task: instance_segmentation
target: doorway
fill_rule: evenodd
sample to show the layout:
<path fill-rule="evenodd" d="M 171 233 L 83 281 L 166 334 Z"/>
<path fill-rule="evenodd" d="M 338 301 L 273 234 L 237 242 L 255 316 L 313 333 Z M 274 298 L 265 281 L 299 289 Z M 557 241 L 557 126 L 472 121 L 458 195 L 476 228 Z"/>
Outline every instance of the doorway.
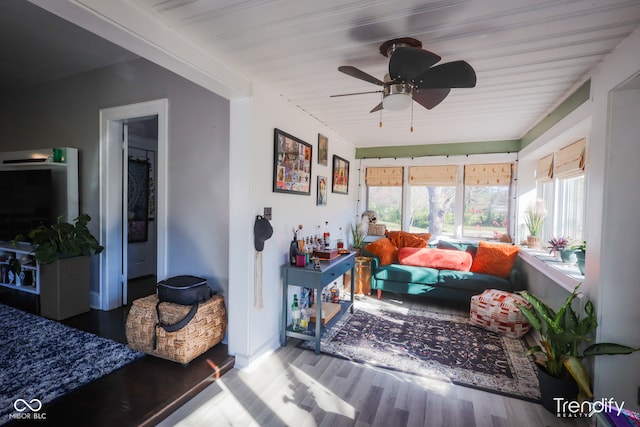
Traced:
<path fill-rule="evenodd" d="M 134 300 L 154 293 L 156 289 L 157 277 L 157 234 L 155 218 L 157 208 L 156 203 L 157 197 L 155 184 L 157 180 L 156 172 L 157 168 L 156 162 L 158 142 L 158 117 L 156 116 L 128 119 L 124 121 L 123 132 L 123 137 L 125 141 L 123 145 L 123 157 L 126 161 L 126 175 L 123 169 L 123 179 L 126 183 L 123 189 L 123 204 L 127 206 L 124 214 L 123 223 L 127 224 L 126 229 L 126 243 L 123 258 L 126 262 L 126 278 L 123 291 L 123 305 L 130 305 Z"/>
<path fill-rule="evenodd" d="M 156 283 L 158 277 L 164 278 L 166 269 L 166 208 L 167 144 L 168 101 L 162 100 L 105 109 L 100 111 L 100 233 L 102 245 L 106 248 L 100 256 L 99 292 L 94 297 L 92 305 L 104 310 L 111 310 L 127 303 L 129 299 L 129 279 L 145 284 Z M 135 195 L 130 206 L 129 192 Z"/>

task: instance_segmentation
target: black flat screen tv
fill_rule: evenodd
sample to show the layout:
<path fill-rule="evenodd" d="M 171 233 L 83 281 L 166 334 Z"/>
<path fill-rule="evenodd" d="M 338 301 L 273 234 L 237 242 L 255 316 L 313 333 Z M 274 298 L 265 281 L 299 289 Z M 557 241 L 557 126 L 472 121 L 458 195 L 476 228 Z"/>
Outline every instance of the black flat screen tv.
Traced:
<path fill-rule="evenodd" d="M 0 241 L 10 241 L 20 234 L 25 235 L 32 229 L 40 225 L 48 226 L 52 224 L 53 206 L 55 198 L 51 170 L 45 169 L 31 169 L 27 170 L 16 170 L 0 171 Z"/>

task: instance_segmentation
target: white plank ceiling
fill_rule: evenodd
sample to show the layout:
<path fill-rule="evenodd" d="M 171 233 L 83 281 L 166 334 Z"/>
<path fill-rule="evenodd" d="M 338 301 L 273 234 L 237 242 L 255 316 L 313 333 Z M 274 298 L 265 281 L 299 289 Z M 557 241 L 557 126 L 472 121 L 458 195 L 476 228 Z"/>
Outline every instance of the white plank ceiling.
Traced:
<path fill-rule="evenodd" d="M 425 1 L 403 0 L 124 0 L 146 12 L 147 16 L 212 52 L 253 81 L 267 84 L 284 97 L 360 147 L 519 139 L 589 77 L 590 70 L 609 52 L 640 25 L 640 0 L 439 0 Z M 442 56 L 440 63 L 466 59 L 477 72 L 477 87 L 469 89 L 454 89 L 442 103 L 429 111 L 414 102 L 413 117 L 414 132 L 410 133 L 411 111 L 382 112 L 382 129 L 378 125 L 380 114 L 368 112 L 381 101 L 379 93 L 333 98 L 329 95 L 375 90 L 377 86 L 346 75 L 337 70 L 340 65 L 352 65 L 382 80 L 389 61 L 379 53 L 379 45 L 388 39 L 410 36 L 421 41 L 423 48 Z"/>

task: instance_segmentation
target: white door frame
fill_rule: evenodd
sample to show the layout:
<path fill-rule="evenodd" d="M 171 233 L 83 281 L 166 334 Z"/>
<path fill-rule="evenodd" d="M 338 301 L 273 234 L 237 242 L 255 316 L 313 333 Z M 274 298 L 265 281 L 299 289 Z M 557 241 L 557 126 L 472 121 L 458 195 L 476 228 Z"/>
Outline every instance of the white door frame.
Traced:
<path fill-rule="evenodd" d="M 99 180 L 100 202 L 100 240 L 105 249 L 100 255 L 100 262 L 98 308 L 102 310 L 111 310 L 122 305 L 122 283 L 124 279 L 122 274 L 123 250 L 123 201 L 122 197 L 123 175 L 122 145 L 121 140 L 123 120 L 127 119 L 154 115 L 158 116 L 157 189 L 157 276 L 160 280 L 166 276 L 167 260 L 166 261 L 167 203 L 166 190 L 167 186 L 168 146 L 168 99 L 152 101 L 104 109 L 100 109 L 100 167 Z"/>

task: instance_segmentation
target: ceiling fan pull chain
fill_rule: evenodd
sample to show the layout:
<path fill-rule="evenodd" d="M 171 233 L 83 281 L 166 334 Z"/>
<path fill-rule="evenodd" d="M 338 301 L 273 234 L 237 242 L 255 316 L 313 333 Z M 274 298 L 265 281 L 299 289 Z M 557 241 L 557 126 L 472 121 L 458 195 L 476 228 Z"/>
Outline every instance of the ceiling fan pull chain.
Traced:
<path fill-rule="evenodd" d="M 380 127 L 381 129 L 382 125 L 382 114 L 383 108 L 380 109 L 379 128 Z M 384 95 L 385 94 L 381 93 L 381 103 L 384 99 Z"/>
<path fill-rule="evenodd" d="M 413 133 L 413 115 L 414 111 L 413 102 L 411 104 L 411 121 L 410 132 Z"/>

